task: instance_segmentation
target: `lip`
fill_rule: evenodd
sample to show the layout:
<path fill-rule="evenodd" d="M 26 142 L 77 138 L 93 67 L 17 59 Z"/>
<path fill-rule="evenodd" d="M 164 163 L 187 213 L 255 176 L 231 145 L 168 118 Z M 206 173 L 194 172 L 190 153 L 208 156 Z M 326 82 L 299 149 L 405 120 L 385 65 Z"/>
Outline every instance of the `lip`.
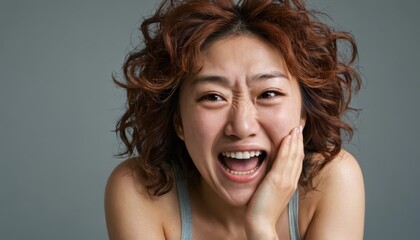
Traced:
<path fill-rule="evenodd" d="M 217 160 L 219 169 L 223 176 L 225 178 L 231 182 L 241 184 L 249 183 L 255 180 L 260 178 L 259 176 L 265 167 L 265 165 L 267 161 L 267 152 L 264 148 L 257 146 L 237 146 L 235 147 L 228 147 L 223 149 L 218 155 L 223 153 L 230 152 L 259 151 L 263 152 L 264 156 L 264 160 L 258 168 L 252 173 L 244 175 L 235 175 L 228 172 L 222 164 L 219 159 Z"/>
<path fill-rule="evenodd" d="M 252 173 L 247 175 L 234 175 L 227 172 L 226 170 L 218 160 L 218 166 L 221 172 L 225 178 L 232 182 L 242 184 L 249 183 L 257 179 L 260 173 L 264 167 L 266 163 L 266 160 L 264 160 L 255 172 Z"/>

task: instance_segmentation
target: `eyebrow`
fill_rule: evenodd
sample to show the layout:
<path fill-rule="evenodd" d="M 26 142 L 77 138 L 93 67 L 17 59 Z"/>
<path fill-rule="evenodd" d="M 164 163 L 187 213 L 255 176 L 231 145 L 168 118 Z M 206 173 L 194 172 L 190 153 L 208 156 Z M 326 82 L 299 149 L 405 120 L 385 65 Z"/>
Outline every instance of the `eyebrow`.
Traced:
<path fill-rule="evenodd" d="M 226 78 L 221 76 L 211 75 L 209 76 L 198 76 L 193 79 L 192 85 L 194 86 L 199 84 L 210 83 L 220 83 L 224 85 L 228 85 L 229 84 L 229 80 Z"/>
<path fill-rule="evenodd" d="M 193 79 L 192 85 L 202 84 L 203 83 L 220 83 L 224 85 L 229 85 L 229 80 L 225 77 L 214 75 L 211 75 L 207 76 L 198 76 Z M 273 78 L 283 78 L 289 80 L 288 76 L 279 71 L 271 71 L 271 72 L 256 74 L 252 76 L 249 79 L 249 81 L 260 80 L 267 80 Z"/>
<path fill-rule="evenodd" d="M 289 80 L 289 77 L 285 74 L 279 71 L 270 71 L 272 72 L 258 74 L 254 75 L 249 79 L 252 80 L 265 80 L 273 78 L 284 78 L 288 80 Z"/>

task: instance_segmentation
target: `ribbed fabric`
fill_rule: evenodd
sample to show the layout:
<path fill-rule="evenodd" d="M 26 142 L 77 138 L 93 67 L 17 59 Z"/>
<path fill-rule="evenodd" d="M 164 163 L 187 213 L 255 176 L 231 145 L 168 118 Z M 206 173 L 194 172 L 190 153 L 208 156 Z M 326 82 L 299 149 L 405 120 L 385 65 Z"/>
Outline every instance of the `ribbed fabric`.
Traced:
<path fill-rule="evenodd" d="M 177 185 L 177 189 L 180 208 L 181 216 L 181 240 L 192 240 L 192 221 L 190 203 L 189 198 L 188 185 L 186 179 L 180 179 L 176 181 Z"/>
<path fill-rule="evenodd" d="M 300 238 L 299 232 L 298 217 L 299 196 L 299 192 L 298 189 L 297 189 L 290 200 L 288 205 L 289 219 L 289 223 L 290 239 L 293 240 L 299 240 Z"/>
<path fill-rule="evenodd" d="M 183 179 L 178 179 L 176 182 L 179 201 L 180 210 L 181 214 L 181 240 L 192 240 L 192 221 L 190 203 L 189 196 L 187 180 Z M 289 220 L 289 228 L 291 240 L 299 240 L 300 238 L 299 234 L 298 219 L 298 206 L 299 194 L 297 189 L 288 204 Z"/>

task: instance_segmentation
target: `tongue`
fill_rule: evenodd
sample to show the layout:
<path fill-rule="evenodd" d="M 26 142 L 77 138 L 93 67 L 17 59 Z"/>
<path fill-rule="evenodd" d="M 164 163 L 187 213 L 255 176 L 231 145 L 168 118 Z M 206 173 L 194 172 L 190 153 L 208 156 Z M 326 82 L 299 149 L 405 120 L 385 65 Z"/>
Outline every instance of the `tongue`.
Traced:
<path fill-rule="evenodd" d="M 231 170 L 240 172 L 249 171 L 257 167 L 259 160 L 259 158 L 257 157 L 252 158 L 248 159 L 239 159 L 229 158 L 225 157 L 224 160 L 225 165 Z"/>

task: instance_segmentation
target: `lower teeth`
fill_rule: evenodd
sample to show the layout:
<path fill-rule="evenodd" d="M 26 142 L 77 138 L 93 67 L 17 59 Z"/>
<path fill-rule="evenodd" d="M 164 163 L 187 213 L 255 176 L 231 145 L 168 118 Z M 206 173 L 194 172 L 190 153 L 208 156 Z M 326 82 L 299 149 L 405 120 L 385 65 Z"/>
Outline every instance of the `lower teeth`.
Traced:
<path fill-rule="evenodd" d="M 235 175 L 246 175 L 254 173 L 259 167 L 260 166 L 255 167 L 255 168 L 248 171 L 246 171 L 240 172 L 229 169 L 226 165 L 223 164 L 224 167 L 230 174 Z"/>

